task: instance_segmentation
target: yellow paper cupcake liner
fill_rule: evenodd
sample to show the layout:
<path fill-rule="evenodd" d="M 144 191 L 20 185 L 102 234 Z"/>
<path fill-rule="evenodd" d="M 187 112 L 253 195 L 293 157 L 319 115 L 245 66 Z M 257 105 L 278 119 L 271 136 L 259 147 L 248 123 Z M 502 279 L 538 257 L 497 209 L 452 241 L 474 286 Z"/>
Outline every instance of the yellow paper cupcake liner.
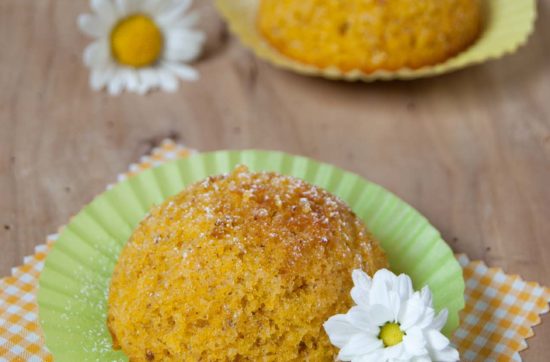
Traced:
<path fill-rule="evenodd" d="M 514 52 L 521 46 L 525 44 L 528 38 L 533 31 L 537 13 L 536 0 L 482 0 L 484 9 L 484 28 L 478 40 L 470 47 L 456 56 L 442 63 L 417 69 L 409 69 L 405 68 L 397 71 L 378 71 L 371 73 L 366 73 L 358 69 L 347 72 L 343 72 L 335 67 L 326 68 L 322 69 L 296 61 L 285 56 L 272 47 L 265 41 L 256 27 L 256 14 L 261 0 L 215 0 L 216 6 L 227 21 L 232 32 L 259 57 L 271 63 L 276 66 L 309 76 L 318 76 L 330 79 L 354 81 L 359 80 L 368 82 L 377 80 L 410 79 L 434 76 L 454 71 L 490 60 L 495 59 Z"/>

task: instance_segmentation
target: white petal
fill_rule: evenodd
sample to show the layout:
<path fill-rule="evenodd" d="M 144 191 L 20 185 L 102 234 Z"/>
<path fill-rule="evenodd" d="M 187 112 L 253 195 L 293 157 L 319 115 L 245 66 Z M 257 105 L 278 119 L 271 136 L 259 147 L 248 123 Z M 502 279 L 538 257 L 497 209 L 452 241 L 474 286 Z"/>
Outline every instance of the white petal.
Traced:
<path fill-rule="evenodd" d="M 368 308 L 369 318 L 373 324 L 378 326 L 382 326 L 388 322 L 393 322 L 393 313 L 386 307 L 382 305 L 374 305 Z"/>
<path fill-rule="evenodd" d="M 126 16 L 129 14 L 128 9 L 130 1 L 128 0 L 114 0 L 116 1 L 115 3 L 117 8 L 118 14 L 122 17 Z"/>
<path fill-rule="evenodd" d="M 192 43 L 192 44 L 205 42 L 206 38 L 204 32 L 198 30 L 192 29 L 181 29 L 183 28 L 173 29 L 173 28 L 168 31 L 169 34 L 182 39 L 187 43 Z"/>
<path fill-rule="evenodd" d="M 390 293 L 394 293 L 397 289 L 397 276 L 390 271 L 386 269 L 382 269 L 377 271 L 373 277 L 372 285 L 370 294 L 369 299 L 370 304 L 379 304 L 389 306 L 391 302 L 390 297 Z"/>
<path fill-rule="evenodd" d="M 357 359 L 358 362 L 387 362 L 384 358 L 384 350 L 385 349 L 381 348 L 362 356 L 358 358 Z M 355 361 L 356 360 L 352 361 L 355 362 Z"/>
<path fill-rule="evenodd" d="M 139 83 L 137 91 L 140 94 L 145 94 L 150 90 L 159 86 L 160 82 L 158 75 L 158 72 L 153 69 L 143 69 L 138 71 L 138 81 Z"/>
<path fill-rule="evenodd" d="M 156 15 L 165 5 L 166 7 L 167 0 L 144 0 L 142 7 L 144 12 L 149 14 Z"/>
<path fill-rule="evenodd" d="M 144 83 L 141 77 L 142 76 L 138 76 L 138 86 L 136 92 L 137 94 L 141 95 L 145 95 L 149 91 L 151 87 L 146 83 Z"/>
<path fill-rule="evenodd" d="M 86 66 L 91 67 L 96 65 L 97 64 L 93 61 L 97 58 L 97 55 L 99 51 L 100 46 L 100 42 L 93 42 L 86 47 L 83 54 L 83 61 Z"/>
<path fill-rule="evenodd" d="M 401 299 L 397 292 L 392 292 L 388 293 L 389 301 L 389 302 L 388 306 L 391 311 L 393 316 L 392 320 L 397 322 L 400 313 L 401 305 Z"/>
<path fill-rule="evenodd" d="M 349 361 L 356 357 L 361 356 L 383 347 L 382 341 L 376 338 L 371 337 L 365 334 L 357 334 L 352 337 L 349 341 L 340 351 L 338 355 L 338 358 L 343 361 Z"/>
<path fill-rule="evenodd" d="M 424 355 L 422 356 L 417 356 L 411 359 L 411 362 L 432 362 L 432 360 L 429 355 Z"/>
<path fill-rule="evenodd" d="M 399 343 L 399 344 L 389 347 L 384 348 L 384 357 L 389 360 L 409 359 L 410 357 L 404 348 L 403 343 Z"/>
<path fill-rule="evenodd" d="M 81 30 L 86 34 L 92 37 L 101 37 L 106 33 L 106 29 L 104 27 L 104 23 L 97 17 L 93 15 L 87 14 L 81 14 L 78 18 L 78 25 Z"/>
<path fill-rule="evenodd" d="M 116 0 L 117 9 L 118 9 L 119 16 L 126 16 L 134 14 L 140 12 L 142 8 L 142 0 Z"/>
<path fill-rule="evenodd" d="M 358 269 L 353 271 L 352 275 L 354 286 L 351 290 L 351 297 L 356 305 L 369 306 L 369 297 L 370 291 L 372 284 L 372 279 L 365 273 L 361 270 Z"/>
<path fill-rule="evenodd" d="M 381 324 L 379 324 L 379 320 L 373 320 L 370 314 L 368 309 L 360 306 L 355 306 L 350 309 L 346 315 L 346 316 L 350 323 L 355 327 L 359 329 L 364 333 L 373 334 L 371 335 L 375 336 L 379 333 Z"/>
<path fill-rule="evenodd" d="M 440 311 L 440 313 L 434 319 L 430 327 L 437 330 L 441 330 L 445 325 L 448 317 L 448 309 L 444 309 Z"/>
<path fill-rule="evenodd" d="M 447 347 L 450 343 L 449 339 L 443 335 L 443 334 L 436 330 L 429 330 L 425 332 L 425 337 L 428 343 L 430 349 L 435 350 L 442 350 Z"/>
<path fill-rule="evenodd" d="M 402 300 L 406 300 L 406 299 L 410 298 L 414 291 L 411 278 L 407 275 L 406 274 L 402 274 L 397 277 L 397 291 Z"/>
<path fill-rule="evenodd" d="M 178 81 L 175 75 L 168 70 L 165 70 L 159 69 L 159 72 L 160 86 L 164 92 L 175 92 L 178 88 Z"/>
<path fill-rule="evenodd" d="M 449 346 L 443 350 L 439 351 L 430 351 L 430 356 L 433 361 L 442 362 L 457 362 L 460 360 L 459 353 L 457 350 Z"/>
<path fill-rule="evenodd" d="M 164 62 L 163 66 L 172 72 L 178 77 L 183 80 L 188 81 L 195 81 L 199 79 L 199 73 L 193 68 L 189 66 L 182 64 L 168 62 Z"/>
<path fill-rule="evenodd" d="M 173 62 L 190 62 L 197 59 L 200 55 L 202 51 L 201 46 L 197 45 L 178 45 L 173 39 L 169 39 L 167 43 L 165 50 L 164 57 L 167 60 Z"/>
<path fill-rule="evenodd" d="M 114 8 L 112 2 L 109 0 L 91 0 L 90 3 L 91 6 L 94 11 L 101 15 L 106 14 L 104 13 L 110 14 L 114 12 Z"/>
<path fill-rule="evenodd" d="M 427 308 L 426 308 L 420 319 L 417 321 L 416 326 L 417 326 L 422 329 L 429 328 L 433 322 L 435 314 L 435 310 L 433 308 L 429 307 Z"/>
<path fill-rule="evenodd" d="M 105 23 L 110 25 L 118 18 L 118 14 L 116 8 L 113 3 L 109 0 L 91 0 L 91 6 L 94 10 Z"/>
<path fill-rule="evenodd" d="M 392 289 L 394 282 L 396 278 L 392 273 L 384 269 L 380 270 L 374 275 L 371 290 L 369 297 L 369 301 L 371 305 L 378 304 L 386 306 L 390 306 L 390 299 L 389 294 Z"/>
<path fill-rule="evenodd" d="M 327 320 L 323 325 L 324 328 L 332 344 L 340 348 L 341 348 L 348 343 L 352 336 L 361 332 L 362 331 L 351 324 L 344 314 L 340 314 L 332 317 Z"/>
<path fill-rule="evenodd" d="M 109 63 L 110 59 L 109 49 L 106 41 L 101 40 L 92 43 L 85 48 L 84 55 L 84 62 L 86 66 L 95 68 L 100 67 L 105 67 Z"/>
<path fill-rule="evenodd" d="M 155 16 L 162 14 L 165 10 L 165 9 L 171 5 L 172 1 L 173 0 L 145 0 L 143 7 L 147 12 Z"/>
<path fill-rule="evenodd" d="M 372 284 L 372 280 L 366 273 L 359 269 L 357 269 L 352 272 L 352 277 L 354 284 L 354 286 L 351 291 L 351 297 L 357 305 L 369 306 L 369 295 Z"/>
<path fill-rule="evenodd" d="M 108 67 L 104 69 L 95 69 L 91 71 L 90 76 L 90 85 L 93 90 L 99 91 L 108 84 L 112 77 L 114 73 L 113 67 Z"/>
<path fill-rule="evenodd" d="M 168 2 L 168 6 L 161 8 L 158 12 L 156 17 L 158 21 L 167 24 L 172 24 L 176 22 L 190 6 L 193 2 L 190 0 L 178 0 L 176 1 Z"/>
<path fill-rule="evenodd" d="M 413 328 L 406 332 L 408 333 L 403 337 L 403 345 L 407 353 L 414 356 L 421 356 L 427 354 L 426 343 L 422 331 L 418 328 Z"/>
<path fill-rule="evenodd" d="M 137 71 L 133 70 L 128 74 L 127 79 L 128 89 L 133 92 L 138 93 L 141 91 L 140 87 L 139 78 L 137 74 Z"/>
<path fill-rule="evenodd" d="M 426 306 L 432 306 L 433 304 L 432 298 L 432 294 L 428 286 L 424 286 L 421 290 L 420 292 L 421 298 L 423 302 Z"/>
<path fill-rule="evenodd" d="M 386 284 L 388 288 L 393 289 L 395 289 L 392 287 L 396 286 L 397 282 L 397 276 L 393 273 L 387 269 L 381 269 L 377 271 L 373 277 L 373 283 L 382 283 Z"/>
<path fill-rule="evenodd" d="M 119 68 L 117 76 L 120 82 L 121 86 L 121 92 L 126 90 L 130 90 L 128 88 L 128 79 L 127 75 L 128 73 L 128 69 L 124 68 Z"/>
<path fill-rule="evenodd" d="M 190 44 L 193 45 L 201 45 L 206 39 L 206 35 L 202 31 L 191 29 L 174 28 L 166 27 L 165 32 L 168 37 L 173 37 L 179 43 L 186 45 Z"/>
<path fill-rule="evenodd" d="M 368 291 L 365 291 L 365 290 L 358 287 L 353 287 L 350 294 L 354 302 L 358 305 L 364 306 L 368 306 L 369 304 Z"/>
<path fill-rule="evenodd" d="M 109 94 L 114 95 L 119 95 L 122 91 L 124 87 L 124 80 L 120 74 L 119 72 L 119 74 L 115 74 L 108 84 L 108 90 Z"/>
<path fill-rule="evenodd" d="M 181 61 L 188 62 L 196 59 L 200 55 L 205 37 L 203 33 L 191 32 L 187 31 L 185 32 L 177 31 L 175 32 L 169 32 L 166 38 L 165 51 L 165 58 L 172 61 Z"/>
<path fill-rule="evenodd" d="M 134 92 L 139 93 L 140 89 L 140 86 L 138 74 L 136 70 L 134 69 L 126 68 L 128 69 L 124 69 L 122 75 L 126 89 L 131 92 Z"/>
<path fill-rule="evenodd" d="M 406 331 L 414 326 L 423 316 L 425 311 L 425 307 L 420 298 L 420 296 L 418 293 L 414 293 L 412 297 L 407 300 L 402 307 L 398 316 L 398 320 L 402 328 L 402 329 Z"/>
<path fill-rule="evenodd" d="M 105 71 L 103 70 L 92 70 L 90 74 L 89 81 L 90 86 L 93 90 L 97 91 L 103 88 L 106 83 L 107 78 L 105 76 Z"/>

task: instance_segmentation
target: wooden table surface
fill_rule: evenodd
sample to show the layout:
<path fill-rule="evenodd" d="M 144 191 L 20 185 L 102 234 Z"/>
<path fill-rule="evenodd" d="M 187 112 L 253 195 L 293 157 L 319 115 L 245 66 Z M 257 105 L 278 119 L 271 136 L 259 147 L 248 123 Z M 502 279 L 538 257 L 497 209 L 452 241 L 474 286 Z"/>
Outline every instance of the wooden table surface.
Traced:
<path fill-rule="evenodd" d="M 116 98 L 89 90 L 87 69 L 82 65 L 81 53 L 88 40 L 76 30 L 76 16 L 89 8 L 86 0 L 1 0 L 0 7 L 0 274 L 5 275 L 61 224 L 104 189 L 106 184 L 115 180 L 115 175 L 168 137 L 201 150 L 257 148 L 282 150 L 313 157 L 358 173 L 394 191 L 428 217 L 456 251 L 550 286 L 550 2 L 539 2 L 540 15 L 535 34 L 518 54 L 438 78 L 407 82 L 348 84 L 303 77 L 273 68 L 253 56 L 230 35 L 208 1 L 198 5 L 203 11 L 201 26 L 210 35 L 205 54 L 196 65 L 201 73 L 201 81 L 183 85 L 177 94 L 154 93 L 144 97 L 126 94 Z M 545 316 L 523 357 L 527 361 L 550 361 L 550 316 Z"/>

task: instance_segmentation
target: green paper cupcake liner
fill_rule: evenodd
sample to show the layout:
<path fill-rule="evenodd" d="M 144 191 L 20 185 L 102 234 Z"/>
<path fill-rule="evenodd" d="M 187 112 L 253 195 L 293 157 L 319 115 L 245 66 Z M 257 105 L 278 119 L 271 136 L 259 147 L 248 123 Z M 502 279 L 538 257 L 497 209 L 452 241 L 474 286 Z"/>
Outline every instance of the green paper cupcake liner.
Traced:
<path fill-rule="evenodd" d="M 433 292 L 435 307 L 449 309 L 449 318 L 443 332 L 449 336 L 459 323 L 459 312 L 464 306 L 464 282 L 461 269 L 450 248 L 442 239 L 438 231 L 418 212 L 387 190 L 356 175 L 327 164 L 278 152 L 258 151 L 222 151 L 197 155 L 186 159 L 170 162 L 156 168 L 145 171 L 117 185 L 99 196 L 76 215 L 64 229 L 47 258 L 39 282 L 38 301 L 40 322 L 44 332 L 47 346 L 57 361 L 126 361 L 126 357 L 122 352 L 113 350 L 111 337 L 106 325 L 107 297 L 111 275 L 121 249 L 127 241 L 134 228 L 153 205 L 161 203 L 164 199 L 181 191 L 185 186 L 209 176 L 229 172 L 238 164 L 245 164 L 253 171 L 272 171 L 300 178 L 326 189 L 342 198 L 366 224 L 386 251 L 393 271 L 410 275 L 417 289 L 428 284 Z"/>
<path fill-rule="evenodd" d="M 537 12 L 536 0 L 481 0 L 484 11 L 484 28 L 481 35 L 474 44 L 462 52 L 442 63 L 417 69 L 402 69 L 395 71 L 378 71 L 371 73 L 366 73 L 358 69 L 344 72 L 335 67 L 323 69 L 301 63 L 285 56 L 272 47 L 265 41 L 256 27 L 256 15 L 261 0 L 215 0 L 216 5 L 220 12 L 226 20 L 232 32 L 259 57 L 279 67 L 305 75 L 318 76 L 334 80 L 367 81 L 402 79 L 406 80 L 441 75 L 490 60 L 495 59 L 514 52 L 526 42 L 533 30 Z"/>

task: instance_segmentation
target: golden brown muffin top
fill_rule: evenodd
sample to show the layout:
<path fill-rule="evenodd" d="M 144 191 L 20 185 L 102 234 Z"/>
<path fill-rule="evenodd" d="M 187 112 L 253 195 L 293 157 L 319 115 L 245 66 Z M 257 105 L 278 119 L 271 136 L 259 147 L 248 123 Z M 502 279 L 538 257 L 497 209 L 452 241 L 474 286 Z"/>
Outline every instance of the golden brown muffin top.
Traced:
<path fill-rule="evenodd" d="M 313 361 L 333 360 L 335 352 L 322 328 L 323 322 L 332 315 L 350 308 L 351 270 L 361 268 L 370 274 L 387 265 L 385 256 L 362 223 L 343 202 L 326 191 L 298 179 L 271 173 L 251 173 L 244 167 L 238 167 L 229 175 L 212 177 L 191 186 L 153 209 L 136 229 L 121 254 L 113 276 L 109 298 L 109 326 L 115 341 L 133 361 L 159 360 L 214 361 L 303 360 L 307 357 Z"/>

